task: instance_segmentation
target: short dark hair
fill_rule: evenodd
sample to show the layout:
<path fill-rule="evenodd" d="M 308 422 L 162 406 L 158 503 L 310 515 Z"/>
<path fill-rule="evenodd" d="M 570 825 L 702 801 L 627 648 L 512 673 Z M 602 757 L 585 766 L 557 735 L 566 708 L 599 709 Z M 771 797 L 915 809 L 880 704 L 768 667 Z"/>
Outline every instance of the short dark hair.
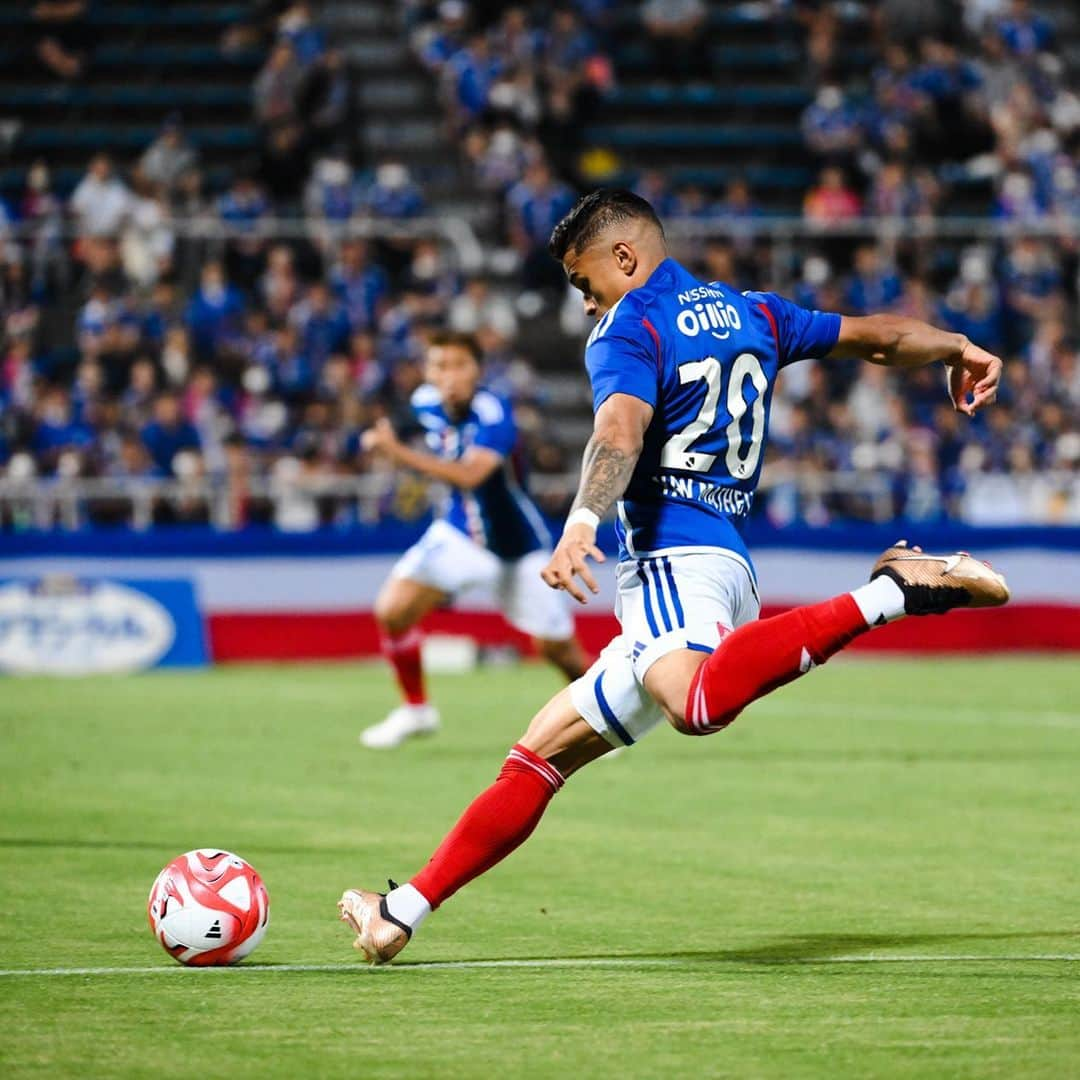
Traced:
<path fill-rule="evenodd" d="M 593 243 L 603 230 L 611 225 L 637 219 L 645 220 L 655 226 L 663 236 L 663 227 L 651 204 L 631 191 L 620 188 L 600 188 L 582 197 L 555 227 L 549 240 L 548 251 L 557 261 L 562 261 L 569 250 L 579 253 Z"/>
<path fill-rule="evenodd" d="M 478 364 L 483 364 L 483 352 L 476 337 L 469 333 L 447 329 L 441 329 L 434 333 L 429 340 L 429 347 L 456 347 L 463 348 L 471 354 Z"/>

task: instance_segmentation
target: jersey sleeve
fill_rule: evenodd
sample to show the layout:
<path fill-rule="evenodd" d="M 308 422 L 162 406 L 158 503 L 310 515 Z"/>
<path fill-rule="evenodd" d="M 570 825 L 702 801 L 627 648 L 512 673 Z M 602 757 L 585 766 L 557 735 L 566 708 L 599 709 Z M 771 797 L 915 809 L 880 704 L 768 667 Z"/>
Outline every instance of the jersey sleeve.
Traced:
<path fill-rule="evenodd" d="M 593 392 L 594 411 L 598 410 L 606 399 L 617 392 L 636 397 L 655 408 L 657 401 L 660 378 L 658 354 L 659 346 L 642 319 L 639 334 L 633 332 L 633 326 L 627 322 L 608 328 L 601 323 L 586 349 L 585 361 Z"/>
<path fill-rule="evenodd" d="M 803 359 L 825 357 L 836 345 L 840 333 L 841 315 L 806 309 L 784 298 L 772 293 L 751 293 L 746 297 L 750 302 L 762 305 L 768 312 L 775 327 L 781 367 Z"/>
<path fill-rule="evenodd" d="M 511 406 L 489 393 L 481 393 L 474 400 L 474 405 L 479 421 L 473 445 L 493 451 L 503 457 L 510 456 L 517 440 L 517 433 Z"/>

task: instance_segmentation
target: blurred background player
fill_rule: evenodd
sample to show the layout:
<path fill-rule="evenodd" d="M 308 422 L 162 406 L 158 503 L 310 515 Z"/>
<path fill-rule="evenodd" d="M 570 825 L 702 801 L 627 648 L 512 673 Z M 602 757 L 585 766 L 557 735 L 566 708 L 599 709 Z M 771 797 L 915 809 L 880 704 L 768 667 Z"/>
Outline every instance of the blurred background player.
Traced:
<path fill-rule="evenodd" d="M 588 667 L 563 598 L 546 588 L 539 575 L 550 555 L 551 540 L 541 515 L 524 490 L 514 457 L 517 433 L 510 404 L 481 386 L 481 351 L 475 339 L 466 333 L 443 332 L 434 336 L 426 354 L 425 383 L 415 391 L 410 402 L 432 452 L 415 449 L 400 441 L 388 419 L 380 421 L 362 437 L 364 449 L 381 453 L 397 464 L 450 486 L 443 511 L 418 542 L 403 555 L 375 601 L 375 614 L 381 633 L 384 653 L 393 667 L 404 699 L 383 721 L 362 732 L 361 741 L 370 748 L 392 748 L 413 735 L 433 733 L 439 726 L 439 713 L 428 701 L 423 673 L 418 625 L 427 613 L 448 604 L 459 594 L 478 587 L 493 590 L 510 625 L 535 639 L 537 650 L 572 681 Z"/>

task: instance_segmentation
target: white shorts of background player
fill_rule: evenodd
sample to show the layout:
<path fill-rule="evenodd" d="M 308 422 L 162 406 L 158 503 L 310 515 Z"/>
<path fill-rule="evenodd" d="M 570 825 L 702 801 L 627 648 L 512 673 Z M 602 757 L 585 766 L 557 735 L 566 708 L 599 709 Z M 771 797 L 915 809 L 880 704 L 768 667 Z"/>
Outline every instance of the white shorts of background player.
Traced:
<path fill-rule="evenodd" d="M 538 550 L 514 561 L 502 560 L 444 521 L 435 521 L 425 532 L 419 541 L 405 552 L 390 572 L 393 577 L 410 579 L 439 590 L 454 598 L 474 590 L 483 590 L 494 595 L 499 609 L 512 626 L 531 637 L 556 641 L 569 640 L 575 633 L 566 595 L 553 590 L 542 581 L 540 573 L 550 559 L 550 551 Z"/>
<path fill-rule="evenodd" d="M 603 651 L 587 673 L 569 687 L 574 706 L 595 731 L 616 747 L 631 745 L 666 718 L 660 708 L 641 683 L 652 664 L 672 651 L 689 648 L 711 654 L 726 632 L 759 618 L 760 601 L 750 569 L 740 556 L 725 549 L 692 549 L 660 551 L 621 562 L 617 569 L 617 595 L 615 612 L 623 631 Z"/>

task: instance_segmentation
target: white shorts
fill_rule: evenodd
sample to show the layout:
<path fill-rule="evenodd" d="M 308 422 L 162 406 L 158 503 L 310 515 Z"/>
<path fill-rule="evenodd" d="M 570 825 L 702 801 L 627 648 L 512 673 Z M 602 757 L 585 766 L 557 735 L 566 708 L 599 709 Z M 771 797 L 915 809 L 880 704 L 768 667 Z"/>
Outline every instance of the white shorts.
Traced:
<path fill-rule="evenodd" d="M 660 657 L 684 648 L 712 653 L 725 633 L 759 617 L 760 602 L 749 566 L 735 553 L 716 549 L 690 552 L 668 551 L 619 563 L 615 613 L 622 629 L 584 676 L 571 684 L 571 698 L 580 715 L 603 737 L 615 747 L 633 744 L 665 718 L 661 708 L 641 685 L 647 671 Z"/>
<path fill-rule="evenodd" d="M 542 581 L 540 574 L 550 556 L 549 552 L 536 550 L 515 561 L 502 560 L 444 521 L 435 521 L 425 532 L 419 541 L 406 551 L 390 572 L 392 577 L 409 579 L 435 588 L 454 598 L 467 591 L 482 589 L 493 593 L 499 608 L 509 623 L 522 632 L 536 638 L 561 641 L 573 637 L 574 629 L 565 594 L 553 590 Z"/>

